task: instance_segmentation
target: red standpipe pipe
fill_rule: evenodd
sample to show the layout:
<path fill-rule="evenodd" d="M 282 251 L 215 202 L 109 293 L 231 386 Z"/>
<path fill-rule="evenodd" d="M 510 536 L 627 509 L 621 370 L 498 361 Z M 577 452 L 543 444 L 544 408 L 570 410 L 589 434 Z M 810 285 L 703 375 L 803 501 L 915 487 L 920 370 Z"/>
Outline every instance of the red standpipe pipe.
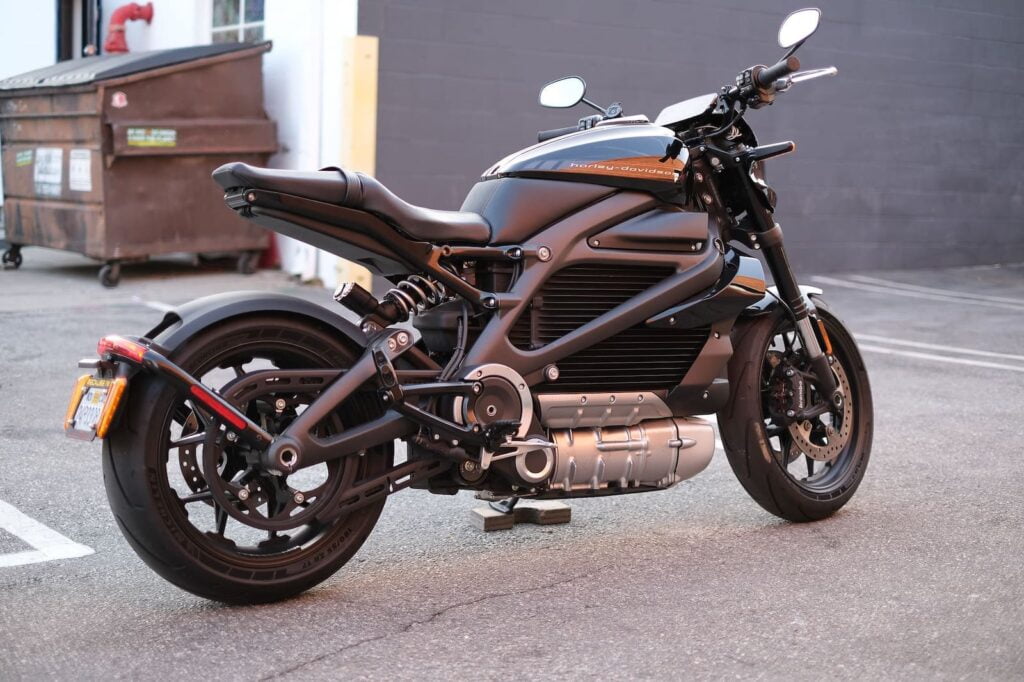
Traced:
<path fill-rule="evenodd" d="M 143 6 L 136 3 L 130 3 L 119 7 L 112 12 L 108 31 L 108 35 L 103 47 L 104 53 L 125 53 L 129 52 L 125 37 L 125 23 L 130 20 L 145 20 L 148 25 L 151 21 L 153 16 L 153 4 L 150 2 Z"/>

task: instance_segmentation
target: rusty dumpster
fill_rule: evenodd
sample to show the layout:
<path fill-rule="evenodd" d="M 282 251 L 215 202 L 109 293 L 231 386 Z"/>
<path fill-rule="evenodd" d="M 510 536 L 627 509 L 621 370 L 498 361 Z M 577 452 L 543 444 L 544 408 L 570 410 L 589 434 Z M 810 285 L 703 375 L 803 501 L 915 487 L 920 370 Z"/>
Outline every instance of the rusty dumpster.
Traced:
<path fill-rule="evenodd" d="M 5 267 L 20 266 L 22 246 L 42 246 L 78 252 L 103 262 L 99 278 L 106 287 L 118 284 L 121 263 L 169 253 L 235 254 L 241 271 L 253 271 L 260 252 L 268 243 L 268 233 L 225 209 L 219 188 L 210 180 L 210 172 L 228 159 L 263 165 L 277 148 L 275 127 L 264 111 L 261 62 L 270 42 L 254 44 L 234 43 L 92 57 L 68 61 L 0 81 L 0 136 L 7 249 L 2 256 Z"/>

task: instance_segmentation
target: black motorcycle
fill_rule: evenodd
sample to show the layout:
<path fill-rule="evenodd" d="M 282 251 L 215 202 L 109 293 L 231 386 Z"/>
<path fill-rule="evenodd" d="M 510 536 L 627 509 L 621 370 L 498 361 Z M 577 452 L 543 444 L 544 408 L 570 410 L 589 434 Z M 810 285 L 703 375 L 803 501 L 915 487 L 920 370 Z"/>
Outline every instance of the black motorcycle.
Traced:
<path fill-rule="evenodd" d="M 171 312 L 142 338 L 105 336 L 75 389 L 64 425 L 69 436 L 103 439 L 104 482 L 117 522 L 134 550 L 161 576 L 196 595 L 231 603 L 275 601 L 319 584 L 352 558 L 372 529 L 388 496 L 410 486 L 448 495 L 464 489 L 509 508 L 517 499 L 564 499 L 664 490 L 706 468 L 716 447 L 716 431 L 701 415 L 716 413 L 725 453 L 745 489 L 766 510 L 791 521 L 823 520 L 850 500 L 866 471 L 872 436 L 872 401 L 865 367 L 851 334 L 812 289 L 796 285 L 774 217 L 775 193 L 764 181 L 764 161 L 794 150 L 793 142 L 759 145 L 744 117 L 799 82 L 836 73 L 834 68 L 801 72 L 794 51 L 818 28 L 818 9 L 792 13 L 780 28 L 779 43 L 788 52 L 776 65 L 746 68 L 729 87 L 667 107 L 654 122 L 588 101 L 581 78 L 559 79 L 542 88 L 539 103 L 554 108 L 586 103 L 600 112 L 571 127 L 539 134 L 539 143 L 496 162 L 470 191 L 460 212 L 438 211 L 407 204 L 370 176 L 337 168 L 302 173 L 230 163 L 213 172 L 231 209 L 258 224 L 365 265 L 393 286 L 379 298 L 355 283 L 341 286 L 333 298 L 352 315 L 345 316 L 297 298 L 265 293 L 227 293 L 197 300 Z M 762 260 L 777 286 L 767 288 Z"/>

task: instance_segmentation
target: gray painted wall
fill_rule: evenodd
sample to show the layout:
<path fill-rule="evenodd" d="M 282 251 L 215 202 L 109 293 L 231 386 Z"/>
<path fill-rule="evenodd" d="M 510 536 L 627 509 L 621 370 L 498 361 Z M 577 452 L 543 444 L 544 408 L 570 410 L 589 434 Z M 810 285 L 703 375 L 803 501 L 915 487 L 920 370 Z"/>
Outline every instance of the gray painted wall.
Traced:
<path fill-rule="evenodd" d="M 1023 174 L 1019 153 L 1024 147 L 1024 2 L 1017 0 L 817 0 L 824 13 L 822 28 L 799 52 L 804 68 L 837 65 L 841 75 L 796 86 L 773 106 L 747 115 L 762 143 L 793 138 L 799 144 L 797 154 L 768 162 L 768 174 L 780 197 L 777 213 L 793 260 L 802 272 L 1024 261 Z M 539 86 L 557 76 L 579 74 L 588 80 L 590 97 L 602 103 L 621 100 L 627 113 L 654 115 L 665 105 L 725 85 L 745 65 L 773 62 L 781 53 L 774 41 L 778 23 L 800 0 L 364 0 L 360 3 L 359 32 L 380 36 L 378 176 L 408 201 L 439 208 L 457 208 L 480 172 L 499 157 L 535 141 L 537 130 L 573 124 L 587 110 L 544 110 L 535 102 Z"/>

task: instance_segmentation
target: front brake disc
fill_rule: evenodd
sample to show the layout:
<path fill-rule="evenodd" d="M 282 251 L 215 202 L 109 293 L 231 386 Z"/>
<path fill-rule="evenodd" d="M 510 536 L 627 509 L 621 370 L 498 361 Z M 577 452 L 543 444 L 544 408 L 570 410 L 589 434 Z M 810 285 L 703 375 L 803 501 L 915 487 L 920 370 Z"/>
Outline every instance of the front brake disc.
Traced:
<path fill-rule="evenodd" d="M 819 416 L 813 420 L 803 420 L 792 423 L 788 428 L 795 447 L 810 458 L 820 461 L 832 461 L 846 447 L 852 434 L 853 416 L 852 396 L 849 381 L 838 359 L 831 367 L 836 377 L 837 383 L 846 397 L 843 401 L 839 413 L 832 412 L 831 424 L 824 424 Z"/>

